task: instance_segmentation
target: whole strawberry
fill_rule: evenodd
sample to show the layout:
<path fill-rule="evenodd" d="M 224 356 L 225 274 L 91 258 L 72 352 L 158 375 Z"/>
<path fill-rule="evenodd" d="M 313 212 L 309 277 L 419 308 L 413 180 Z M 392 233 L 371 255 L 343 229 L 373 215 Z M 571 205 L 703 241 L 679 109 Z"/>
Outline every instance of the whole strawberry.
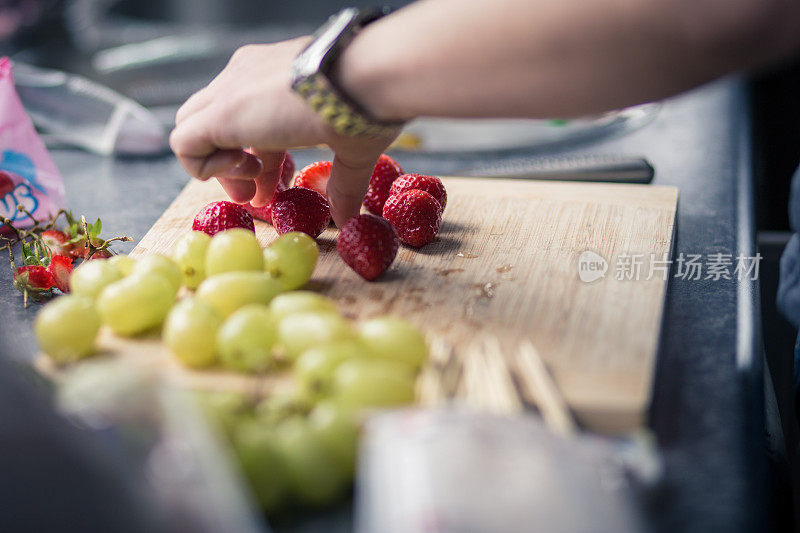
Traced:
<path fill-rule="evenodd" d="M 50 273 L 53 279 L 54 284 L 61 292 L 66 293 L 70 292 L 70 286 L 69 282 L 73 269 L 72 260 L 68 257 L 61 255 L 54 255 L 51 259 L 47 269 Z"/>
<path fill-rule="evenodd" d="M 313 190 L 319 193 L 327 199 L 327 184 L 331 174 L 332 166 L 332 161 L 318 161 L 307 166 L 300 170 L 295 179 L 294 186 Z"/>
<path fill-rule="evenodd" d="M 391 264 L 395 258 L 398 250 L 399 244 L 396 232 L 390 223 L 383 218 L 369 214 L 362 214 L 350 219 L 342 228 L 337 239 L 337 251 L 347 265 L 366 280 L 371 281 L 379 277 Z"/>
<path fill-rule="evenodd" d="M 420 247 L 433 241 L 438 233 L 441 220 L 441 206 L 435 198 L 427 192 L 415 189 L 411 189 L 396 195 L 390 196 L 384 207 L 383 214 L 384 218 L 390 222 L 397 232 L 400 241 L 414 247 Z"/>
<path fill-rule="evenodd" d="M 399 164 L 386 154 L 382 154 L 377 162 L 372 174 L 367 192 L 363 203 L 364 207 L 372 213 L 381 216 L 384 204 L 390 195 L 390 191 L 393 183 L 403 172 Z"/>
<path fill-rule="evenodd" d="M 447 203 L 447 194 L 444 185 L 438 177 L 418 174 L 405 174 L 396 178 L 391 187 L 390 196 L 398 195 L 408 190 L 416 189 L 427 192 L 433 196 L 441 206 L 442 213 Z"/>
<path fill-rule="evenodd" d="M 330 211 L 328 202 L 324 196 L 316 191 L 302 187 L 296 186 L 283 191 L 277 192 L 272 201 L 272 223 L 279 235 L 293 231 L 299 231 L 305 233 L 314 238 L 320 235 L 330 222 Z"/>
<path fill-rule="evenodd" d="M 229 201 L 216 201 L 208 204 L 198 212 L 193 221 L 192 229 L 195 231 L 200 231 L 212 236 L 222 231 L 234 228 L 244 228 L 254 232 L 255 230 L 253 219 L 252 217 L 243 206 Z"/>
<path fill-rule="evenodd" d="M 295 163 L 291 154 L 287 152 L 284 162 L 281 169 L 281 173 L 275 189 L 275 193 L 285 190 L 290 187 L 295 171 Z M 242 205 L 254 218 L 265 221 L 271 224 L 271 202 L 266 205 L 261 207 L 255 207 L 248 203 Z"/>

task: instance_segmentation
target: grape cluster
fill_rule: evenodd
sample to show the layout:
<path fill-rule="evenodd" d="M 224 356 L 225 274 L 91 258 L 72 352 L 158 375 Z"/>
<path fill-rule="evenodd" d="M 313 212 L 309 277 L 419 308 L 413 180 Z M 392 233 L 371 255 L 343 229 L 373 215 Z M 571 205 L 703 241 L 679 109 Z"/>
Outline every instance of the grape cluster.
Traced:
<path fill-rule="evenodd" d="M 120 336 L 130 337 L 159 332 L 165 345 L 183 365 L 193 368 L 223 368 L 234 372 L 263 373 L 289 370 L 292 386 L 259 398 L 232 392 L 196 392 L 199 402 L 214 424 L 227 436 L 257 499 L 267 512 L 285 508 L 287 504 L 322 506 L 337 500 L 349 489 L 354 474 L 359 421 L 368 410 L 414 402 L 416 374 L 428 355 L 425 338 L 417 328 L 396 318 L 380 317 L 355 323 L 342 316 L 335 301 L 312 291 L 298 290 L 310 280 L 319 255 L 317 243 L 305 233 L 292 232 L 280 236 L 263 251 L 251 231 L 232 229 L 210 236 L 194 231 L 184 234 L 171 249 L 171 256 L 151 255 L 138 260 L 125 256 L 84 262 L 72 274 L 73 293 L 48 304 L 37 317 L 36 333 L 43 350 L 57 362 L 69 362 L 91 355 L 101 323 Z"/>

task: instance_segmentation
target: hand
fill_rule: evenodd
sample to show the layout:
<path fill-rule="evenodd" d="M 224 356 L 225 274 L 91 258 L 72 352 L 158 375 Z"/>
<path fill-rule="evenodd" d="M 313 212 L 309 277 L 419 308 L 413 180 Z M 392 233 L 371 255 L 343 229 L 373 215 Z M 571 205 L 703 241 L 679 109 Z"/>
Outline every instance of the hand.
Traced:
<path fill-rule="evenodd" d="M 269 202 L 274 192 L 287 148 L 327 144 L 334 152 L 333 168 L 327 191 L 334 222 L 341 227 L 349 218 L 358 214 L 375 162 L 396 136 L 349 137 L 336 134 L 290 89 L 290 70 L 293 60 L 309 41 L 308 36 L 274 44 L 245 46 L 236 51 L 223 71 L 206 87 L 189 98 L 179 110 L 176 117 L 176 126 L 170 137 L 171 147 L 186 170 L 200 180 L 217 177 L 233 201 L 241 203 L 250 201 L 256 206 L 262 206 Z"/>

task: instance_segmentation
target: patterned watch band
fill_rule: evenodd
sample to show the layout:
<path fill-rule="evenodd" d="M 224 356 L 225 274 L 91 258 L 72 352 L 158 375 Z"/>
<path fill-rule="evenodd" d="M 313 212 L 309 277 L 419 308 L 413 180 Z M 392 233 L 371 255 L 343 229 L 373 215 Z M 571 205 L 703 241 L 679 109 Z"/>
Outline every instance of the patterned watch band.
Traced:
<path fill-rule="evenodd" d="M 368 118 L 368 114 L 359 110 L 358 106 L 333 86 L 325 76 L 318 73 L 309 77 L 294 81 L 292 87 L 308 104 L 336 133 L 347 136 L 375 136 L 395 134 L 399 128 L 403 127 L 403 122 L 391 123 L 382 123 L 374 119 Z"/>

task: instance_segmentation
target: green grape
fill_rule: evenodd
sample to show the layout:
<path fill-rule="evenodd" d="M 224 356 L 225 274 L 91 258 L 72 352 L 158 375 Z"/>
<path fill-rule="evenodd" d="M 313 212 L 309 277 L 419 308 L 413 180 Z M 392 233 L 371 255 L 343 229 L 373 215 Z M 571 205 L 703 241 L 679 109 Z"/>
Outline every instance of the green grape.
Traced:
<path fill-rule="evenodd" d="M 206 367 L 215 363 L 217 359 L 217 352 L 215 342 L 217 332 L 222 324 L 222 318 L 209 303 L 191 298 L 182 301 L 173 307 L 166 319 L 163 330 L 163 338 L 166 345 L 183 364 L 190 367 Z"/>
<path fill-rule="evenodd" d="M 367 350 L 374 356 L 403 362 L 414 368 L 419 368 L 426 359 L 428 354 L 426 342 L 422 333 L 414 326 L 405 321 L 389 317 L 379 317 L 362 322 L 358 327 L 359 334 L 361 341 Z"/>
<path fill-rule="evenodd" d="M 134 274 L 112 284 L 105 288 L 98 298 L 97 304 L 102 322 L 110 327 L 117 335 L 128 336 L 137 335 L 160 325 L 166 317 L 175 300 L 174 286 L 161 274 L 152 271 L 141 274 Z"/>
<path fill-rule="evenodd" d="M 292 290 L 301 287 L 307 283 L 311 277 L 317 262 L 319 251 L 317 244 L 313 238 L 303 232 L 289 232 L 280 236 L 263 251 L 264 268 L 273 277 L 280 280 L 286 290 Z"/>
<path fill-rule="evenodd" d="M 91 355 L 94 351 L 95 341 L 101 322 L 92 300 L 83 296 L 73 295 L 66 295 L 58 298 L 44 306 L 38 314 L 35 323 L 35 334 L 42 350 L 59 363 L 67 363 Z"/>
<path fill-rule="evenodd" d="M 273 322 L 267 307 L 262 305 L 251 304 L 236 311 L 228 318 L 218 332 L 216 338 L 216 344 L 221 363 L 225 366 L 239 371 L 254 372 L 265 370 L 273 361 L 273 355 L 272 350 L 277 340 L 277 329 Z"/>
<path fill-rule="evenodd" d="M 182 235 L 175 243 L 172 249 L 171 254 L 172 259 L 177 263 L 182 273 L 182 278 L 183 284 L 190 289 L 196 289 L 206 276 L 206 268 L 205 266 L 206 254 L 211 238 L 210 236 L 205 233 L 196 231 L 191 231 Z"/>
<path fill-rule="evenodd" d="M 182 280 L 182 274 L 180 269 L 174 261 L 165 255 L 156 254 L 143 257 L 138 260 L 131 271 L 131 275 L 136 275 L 148 273 L 156 273 L 160 275 L 168 281 L 173 290 L 174 295 L 180 288 Z"/>
<path fill-rule="evenodd" d="M 262 250 L 253 232 L 242 228 L 235 228 L 218 233 L 211 239 L 206 253 L 205 264 L 206 273 L 209 277 L 221 273 L 243 271 L 262 271 L 263 265 Z"/>
<path fill-rule="evenodd" d="M 279 322 L 279 332 L 280 340 L 287 358 L 292 361 L 296 360 L 299 355 L 310 348 L 318 345 L 340 340 L 354 339 L 355 334 L 350 323 L 341 316 L 330 313 L 319 313 L 306 312 L 288 315 Z"/>
<path fill-rule="evenodd" d="M 270 310 L 274 319 L 278 321 L 291 314 L 302 312 L 326 312 L 338 313 L 338 307 L 334 301 L 320 294 L 310 291 L 292 291 L 280 295 L 274 298 L 270 304 Z"/>
<path fill-rule="evenodd" d="M 273 512 L 280 508 L 287 495 L 288 489 L 287 471 L 284 462 L 283 449 L 274 430 L 254 420 L 244 420 L 238 424 L 233 433 L 233 448 L 242 469 L 259 503 L 266 512 Z"/>
<path fill-rule="evenodd" d="M 117 267 L 123 277 L 130 275 L 135 264 L 136 260 L 125 254 L 117 254 L 107 259 L 107 262 Z"/>
<path fill-rule="evenodd" d="M 258 419 L 269 425 L 275 425 L 288 418 L 300 415 L 306 415 L 313 408 L 313 399 L 305 390 L 298 388 L 294 388 L 290 390 L 278 391 L 273 393 L 260 402 L 256 407 L 255 414 Z"/>
<path fill-rule="evenodd" d="M 92 299 L 96 299 L 105 287 L 123 278 L 123 274 L 120 271 L 117 266 L 107 260 L 101 259 L 96 259 L 83 262 L 74 270 L 70 277 L 70 287 L 73 294 L 87 297 Z"/>
<path fill-rule="evenodd" d="M 316 439 L 320 441 L 335 458 L 347 480 L 353 479 L 357 454 L 358 438 L 359 434 L 356 414 L 353 409 L 331 400 L 326 400 L 318 404 L 310 413 L 308 419 L 312 433 Z"/>
<path fill-rule="evenodd" d="M 336 458 L 313 433 L 307 420 L 300 417 L 294 417 L 286 420 L 275 428 L 287 473 L 291 493 L 301 503 L 314 506 L 323 506 L 333 503 L 341 497 L 347 487 L 347 481 Z"/>
<path fill-rule="evenodd" d="M 345 360 L 363 355 L 365 351 L 361 344 L 352 340 L 342 340 L 316 346 L 304 351 L 298 358 L 294 366 L 294 373 L 300 383 L 310 391 L 328 391 L 336 367 Z"/>
<path fill-rule="evenodd" d="M 196 292 L 196 297 L 212 304 L 225 318 L 238 309 L 249 304 L 269 304 L 273 297 L 282 292 L 283 288 L 277 281 L 269 277 L 265 272 L 229 272 L 210 277 L 201 283 Z"/>
<path fill-rule="evenodd" d="M 406 364 L 399 361 L 360 357 L 347 360 L 340 364 L 334 372 L 333 389 L 336 399 L 347 405 L 362 407 L 385 407 L 402 405 L 412 403 L 415 397 L 415 386 L 413 369 Z"/>
<path fill-rule="evenodd" d="M 232 435 L 236 425 L 249 414 L 250 404 L 245 396 L 239 393 L 227 391 L 219 391 L 197 390 L 193 393 L 203 413 L 212 425 L 222 431 L 227 435 Z"/>

